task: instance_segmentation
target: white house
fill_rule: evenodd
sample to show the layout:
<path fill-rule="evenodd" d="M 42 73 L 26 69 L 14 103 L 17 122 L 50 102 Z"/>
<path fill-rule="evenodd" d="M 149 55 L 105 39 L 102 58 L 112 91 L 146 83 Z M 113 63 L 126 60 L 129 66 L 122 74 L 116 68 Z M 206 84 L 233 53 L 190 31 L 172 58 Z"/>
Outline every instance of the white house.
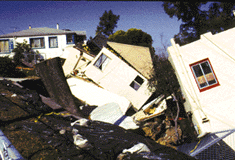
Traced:
<path fill-rule="evenodd" d="M 151 55 L 148 47 L 144 47 L 124 44 L 112 42 L 107 42 L 107 46 L 102 48 L 98 54 L 87 66 L 79 70 L 79 72 L 83 72 L 87 77 L 91 79 L 105 89 L 109 91 L 119 95 L 127 98 L 132 104 L 135 109 L 139 110 L 143 105 L 150 97 L 153 93 L 148 88 L 148 80 L 150 77 L 151 70 L 153 66 Z"/>
<path fill-rule="evenodd" d="M 235 109 L 235 77 L 235 43 L 235 28 L 233 28 L 213 35 L 208 33 L 201 35 L 200 39 L 187 45 L 180 46 L 175 43 L 173 39 L 171 41 L 172 46 L 168 47 L 169 59 L 174 69 L 180 84 L 185 101 L 184 105 L 187 112 L 192 112 L 192 119 L 196 129 L 198 130 L 199 137 L 203 137 L 207 133 L 213 133 L 221 131 L 231 130 L 235 129 L 235 115 L 234 117 Z M 234 140 L 235 134 L 231 134 L 222 140 L 234 150 L 235 146 Z"/>
<path fill-rule="evenodd" d="M 84 31 L 72 31 L 65 29 L 66 30 L 61 30 L 59 29 L 59 25 L 57 23 L 57 28 L 33 28 L 29 25 L 29 29 L 11 33 L 3 35 L 0 35 L 0 56 L 4 56 L 13 55 L 12 51 L 16 45 L 17 42 L 21 43 L 25 40 L 29 43 L 34 51 L 39 51 L 39 52 L 43 57 L 43 59 L 47 59 L 60 56 L 58 57 L 66 58 L 68 53 L 67 51 L 66 53 L 66 48 L 73 46 L 78 42 L 83 42 L 86 38 L 86 32 Z"/>

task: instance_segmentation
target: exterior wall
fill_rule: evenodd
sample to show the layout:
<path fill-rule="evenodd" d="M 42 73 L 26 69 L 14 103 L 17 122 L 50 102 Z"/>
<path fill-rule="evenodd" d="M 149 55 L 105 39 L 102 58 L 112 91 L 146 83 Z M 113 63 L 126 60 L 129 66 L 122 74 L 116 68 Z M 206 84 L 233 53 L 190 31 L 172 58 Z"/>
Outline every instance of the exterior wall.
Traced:
<path fill-rule="evenodd" d="M 68 55 L 65 62 L 64 63 L 63 67 L 64 75 L 67 76 L 67 75 L 72 73 L 74 68 L 80 57 L 80 51 L 72 47 L 68 47 L 70 48 L 66 48 L 65 51 L 66 52 L 68 52 Z"/>
<path fill-rule="evenodd" d="M 63 66 L 63 68 L 65 76 L 72 73 L 74 69 L 75 70 L 78 70 L 82 72 L 85 67 L 86 67 L 88 63 L 92 61 L 95 58 L 90 55 L 86 53 L 83 53 L 81 57 L 81 53 L 78 49 L 71 47 L 66 47 L 64 52 L 68 54 L 66 58 L 65 58 L 66 60 Z"/>
<path fill-rule="evenodd" d="M 90 78 L 103 87 L 108 90 L 121 96 L 127 97 L 126 98 L 130 101 L 131 101 L 134 106 L 138 111 L 151 95 L 151 92 L 147 89 L 148 87 L 148 82 L 146 78 L 144 77 L 139 73 L 114 54 L 105 48 L 103 48 L 93 61 L 89 64 L 85 70 L 86 70 L 85 75 Z M 103 71 L 102 71 L 94 65 L 94 64 L 98 58 L 99 58 L 102 53 L 106 55 L 110 60 L 109 62 Z M 130 85 L 137 75 L 141 77 L 144 81 L 144 82 L 141 86 L 137 91 L 130 86 Z"/>
<path fill-rule="evenodd" d="M 25 41 L 26 39 L 27 43 L 30 43 L 30 38 L 41 38 L 43 37 L 44 39 L 45 48 L 32 49 L 35 51 L 37 50 L 41 54 L 44 59 L 54 58 L 55 57 L 62 56 L 64 53 L 65 48 L 69 46 L 73 46 L 76 44 L 67 44 L 66 39 L 66 35 L 48 35 L 50 36 L 39 36 L 25 37 L 7 38 L 8 39 L 12 39 L 15 47 L 17 42 L 19 43 L 23 43 L 24 39 Z M 49 48 L 49 37 L 57 37 L 58 47 L 56 48 Z M 9 55 L 10 55 L 10 53 L 8 54 L 0 54 L 0 56 Z"/>
<path fill-rule="evenodd" d="M 84 53 L 83 54 L 83 55 L 81 59 L 78 63 L 76 68 L 74 69 L 78 70 L 83 71 L 86 67 L 88 64 L 89 63 L 94 59 L 94 57 L 88 54 Z"/>
<path fill-rule="evenodd" d="M 194 124 L 198 126 L 201 132 L 213 132 L 231 129 L 235 128 L 234 121 L 235 123 L 235 115 L 234 117 L 235 108 L 233 107 L 235 103 L 235 98 L 234 100 L 235 92 L 232 91 L 235 90 L 235 78 L 234 80 L 235 72 L 234 67 L 235 69 L 234 49 L 230 49 L 234 47 L 234 40 L 233 35 L 234 29 L 214 35 L 210 33 L 202 35 L 200 40 L 194 42 L 180 47 L 179 45 L 175 44 L 172 39 L 172 46 L 168 48 L 169 59 L 173 66 L 175 70 L 184 96 L 186 100 L 185 105 L 186 111 L 191 111 L 193 114 L 193 120 Z M 219 86 L 200 92 L 192 72 L 190 68 L 190 64 L 194 63 L 201 60 L 207 58 L 208 58 L 216 76 L 219 82 Z M 208 118 L 210 122 L 202 123 L 202 118 Z M 231 146 L 235 149 L 235 145 Z"/>

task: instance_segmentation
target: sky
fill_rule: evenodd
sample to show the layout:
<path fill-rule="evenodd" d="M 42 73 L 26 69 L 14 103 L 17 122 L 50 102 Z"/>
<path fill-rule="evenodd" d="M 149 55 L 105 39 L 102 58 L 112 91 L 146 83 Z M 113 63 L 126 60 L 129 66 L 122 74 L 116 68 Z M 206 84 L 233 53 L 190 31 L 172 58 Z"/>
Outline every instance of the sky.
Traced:
<path fill-rule="evenodd" d="M 48 27 L 51 28 L 56 28 L 57 22 L 60 29 L 69 29 L 73 31 L 86 31 L 87 39 L 95 36 L 95 32 L 100 20 L 99 19 L 103 14 L 106 11 L 112 10 L 113 14 L 121 16 L 114 31 L 122 30 L 126 31 L 131 28 L 140 29 L 152 36 L 154 48 L 161 47 L 160 35 L 163 34 L 165 43 L 170 43 L 170 39 L 174 37 L 174 35 L 178 33 L 181 22 L 176 18 L 170 18 L 165 12 L 162 6 L 163 2 L 140 1 L 136 2 L 132 1 L 0 1 L 0 35 L 28 29 L 30 24 L 32 28 Z"/>

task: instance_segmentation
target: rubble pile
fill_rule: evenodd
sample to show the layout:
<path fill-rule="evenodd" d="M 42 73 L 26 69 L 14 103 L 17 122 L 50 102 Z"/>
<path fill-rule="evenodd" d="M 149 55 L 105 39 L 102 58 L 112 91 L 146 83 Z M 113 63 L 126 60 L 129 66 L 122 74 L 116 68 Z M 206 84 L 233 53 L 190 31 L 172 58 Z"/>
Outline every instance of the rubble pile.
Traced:
<path fill-rule="evenodd" d="M 88 160 L 97 159 L 195 159 L 188 156 L 169 147 L 156 143 L 151 139 L 135 133 L 130 130 L 125 130 L 117 125 L 85 119 L 75 119 L 70 113 L 66 112 L 62 109 L 54 110 L 42 102 L 40 97 L 36 90 L 30 90 L 26 88 L 22 88 L 14 82 L 4 80 L 0 82 L 0 115 L 1 129 L 14 146 L 25 159 L 90 159 Z M 155 130 L 154 124 L 158 121 L 151 123 L 145 123 L 145 127 L 150 126 Z"/>

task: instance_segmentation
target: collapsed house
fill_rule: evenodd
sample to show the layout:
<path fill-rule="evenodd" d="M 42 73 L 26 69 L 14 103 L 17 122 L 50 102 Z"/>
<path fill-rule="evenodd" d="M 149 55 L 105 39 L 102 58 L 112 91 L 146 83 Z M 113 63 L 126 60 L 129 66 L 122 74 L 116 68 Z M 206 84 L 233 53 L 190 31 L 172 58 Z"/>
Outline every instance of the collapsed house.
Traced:
<path fill-rule="evenodd" d="M 185 100 L 184 106 L 187 113 L 192 116 L 192 120 L 195 128 L 197 130 L 198 136 L 202 141 L 198 144 L 194 144 L 181 149 L 188 154 L 195 156 L 201 153 L 205 155 L 213 155 L 215 160 L 216 159 L 223 154 L 225 160 L 226 159 L 234 158 L 235 143 L 234 145 L 235 132 L 234 134 L 235 128 L 234 124 L 235 120 L 234 111 L 233 107 L 235 103 L 234 81 L 235 71 L 232 69 L 235 65 L 235 56 L 234 49 L 235 51 L 234 41 L 235 27 L 217 34 L 208 33 L 201 35 L 200 39 L 187 45 L 181 46 L 175 43 L 173 39 L 171 41 L 172 46 L 168 47 L 169 59 L 174 69 L 181 87 L 182 92 Z M 190 148 L 198 146 L 194 152 L 189 152 Z M 228 151 L 215 150 L 216 147 L 225 149 Z M 199 157 L 198 158 L 207 159 L 205 158 Z"/>
<path fill-rule="evenodd" d="M 96 55 L 90 53 L 80 48 L 71 48 L 69 55 L 65 62 L 63 66 L 64 74 L 67 75 L 74 71 L 77 72 L 81 76 L 86 77 L 90 79 L 104 89 L 123 97 L 129 100 L 133 106 L 134 110 L 139 110 L 146 102 L 150 98 L 154 91 L 150 91 L 148 87 L 148 83 L 153 65 L 152 61 L 151 54 L 148 47 L 137 46 L 118 43 L 112 42 L 105 42 L 105 43 L 97 45 L 99 49 L 99 52 L 96 52 Z M 96 40 L 96 45 L 98 40 Z"/>

